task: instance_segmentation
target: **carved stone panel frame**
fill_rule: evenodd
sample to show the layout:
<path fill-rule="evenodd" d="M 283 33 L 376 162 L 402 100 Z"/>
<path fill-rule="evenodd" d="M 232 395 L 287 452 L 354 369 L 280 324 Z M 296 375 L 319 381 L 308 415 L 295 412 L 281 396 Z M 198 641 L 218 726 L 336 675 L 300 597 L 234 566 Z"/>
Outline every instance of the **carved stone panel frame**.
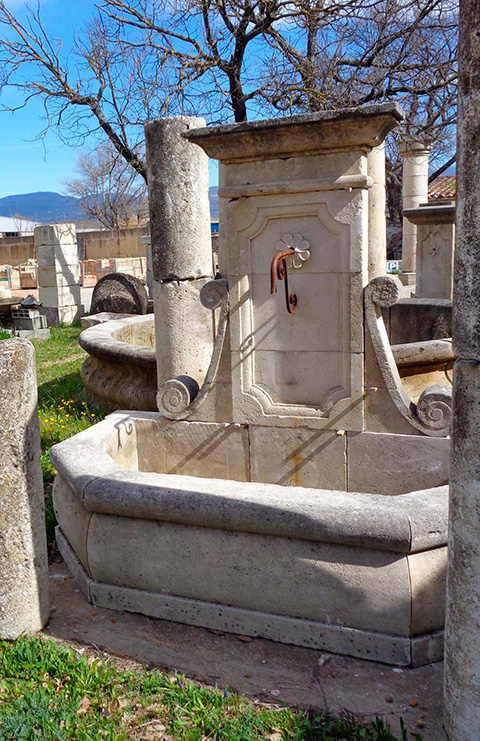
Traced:
<path fill-rule="evenodd" d="M 363 290 L 366 279 L 367 190 L 349 190 L 248 197 L 230 201 L 228 209 L 228 267 L 231 305 L 230 314 L 230 335 L 232 354 L 233 411 L 234 422 L 281 426 L 299 425 L 304 427 L 361 430 L 363 425 Z M 271 295 L 271 262 L 281 245 L 308 244 L 308 259 L 287 260 L 289 291 L 295 292 L 298 303 L 293 314 L 288 313 L 284 295 L 284 281 L 278 280 L 276 295 Z"/>

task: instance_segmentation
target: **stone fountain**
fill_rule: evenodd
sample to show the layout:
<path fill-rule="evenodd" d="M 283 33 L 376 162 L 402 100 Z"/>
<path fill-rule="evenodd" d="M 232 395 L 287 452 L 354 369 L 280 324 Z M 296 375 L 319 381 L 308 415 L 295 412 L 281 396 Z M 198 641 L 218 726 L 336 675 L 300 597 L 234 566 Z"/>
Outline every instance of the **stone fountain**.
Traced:
<path fill-rule="evenodd" d="M 385 263 L 383 138 L 403 117 L 395 103 L 378 106 L 209 128 L 200 119 L 178 118 L 150 122 L 146 127 L 154 288 L 158 412 L 120 412 L 51 450 L 58 473 L 54 489 L 58 546 L 88 599 L 98 605 L 402 665 L 419 665 L 442 657 L 447 523 L 447 493 L 451 396 L 448 386 L 437 385 L 423 390 L 414 402 L 402 384 L 381 313 L 400 298 L 397 278 L 382 275 Z M 219 160 L 220 236 L 218 275 L 212 273 L 207 186 L 207 155 Z"/>

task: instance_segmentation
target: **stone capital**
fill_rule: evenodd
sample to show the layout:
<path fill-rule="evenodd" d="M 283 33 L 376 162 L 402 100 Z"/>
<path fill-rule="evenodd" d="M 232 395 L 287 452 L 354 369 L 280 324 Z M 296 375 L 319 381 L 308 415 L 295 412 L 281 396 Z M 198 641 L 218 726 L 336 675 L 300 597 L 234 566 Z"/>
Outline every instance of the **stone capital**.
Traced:
<path fill-rule="evenodd" d="M 427 155 L 431 152 L 432 146 L 429 139 L 406 137 L 399 142 L 399 153 L 402 158 Z"/>

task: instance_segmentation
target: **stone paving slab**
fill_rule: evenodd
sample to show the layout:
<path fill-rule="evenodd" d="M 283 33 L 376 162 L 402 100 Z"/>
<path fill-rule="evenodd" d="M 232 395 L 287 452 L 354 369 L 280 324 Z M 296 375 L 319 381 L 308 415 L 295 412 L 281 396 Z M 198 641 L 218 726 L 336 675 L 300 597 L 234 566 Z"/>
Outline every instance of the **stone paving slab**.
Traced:
<path fill-rule="evenodd" d="M 384 716 L 398 735 L 400 728 L 398 717 L 402 717 L 410 730 L 421 734 L 424 741 L 447 741 L 442 725 L 442 684 L 443 662 L 412 669 L 402 669 L 382 664 L 324 653 L 320 651 L 275 643 L 264 639 L 243 637 L 132 614 L 97 608 L 87 602 L 62 561 L 57 560 L 50 567 L 51 619 L 44 631 L 49 636 L 88 645 L 113 655 L 134 660 L 151 667 L 174 670 L 210 685 L 227 686 L 258 700 L 317 710 L 346 711 L 369 719 L 377 715 Z"/>

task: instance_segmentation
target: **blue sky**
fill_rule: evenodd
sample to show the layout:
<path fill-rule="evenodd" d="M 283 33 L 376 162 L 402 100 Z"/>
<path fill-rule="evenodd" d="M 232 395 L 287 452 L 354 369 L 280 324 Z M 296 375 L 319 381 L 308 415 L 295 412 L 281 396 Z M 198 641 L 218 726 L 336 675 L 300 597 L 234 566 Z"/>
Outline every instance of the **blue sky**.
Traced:
<path fill-rule="evenodd" d="M 45 127 L 41 102 L 33 99 L 26 107 L 13 113 L 0 110 L 0 198 L 10 195 L 43 191 L 66 192 L 65 182 L 75 177 L 75 168 L 80 149 L 66 146 L 52 128 L 43 140 L 36 140 Z M 94 0 L 41 0 L 41 9 L 45 27 L 53 31 L 55 37 L 63 40 L 65 50 L 71 45 L 74 31 L 79 31 L 88 20 L 94 7 Z M 21 100 L 15 91 L 5 91 L 0 97 L 0 105 L 13 106 Z M 5 0 L 6 6 L 20 17 L 24 17 L 24 0 Z M 210 169 L 211 185 L 217 185 L 217 172 L 214 162 Z"/>
<path fill-rule="evenodd" d="M 35 141 L 45 125 L 42 119 L 42 107 L 39 101 L 33 100 L 24 108 L 14 113 L 0 111 L 0 197 L 21 193 L 40 191 L 65 192 L 64 182 L 74 176 L 75 164 L 78 151 L 63 144 L 52 129 L 48 134 L 44 141 Z M 78 29 L 88 17 L 93 6 L 93 0 L 42 0 L 42 14 L 45 20 L 45 25 L 55 29 L 55 34 L 69 44 L 72 38 L 72 29 Z M 6 0 L 6 7 L 22 16 L 24 4 L 23 0 Z M 7 106 L 15 104 L 18 99 L 13 91 L 4 93 L 0 98 L 0 103 Z"/>

